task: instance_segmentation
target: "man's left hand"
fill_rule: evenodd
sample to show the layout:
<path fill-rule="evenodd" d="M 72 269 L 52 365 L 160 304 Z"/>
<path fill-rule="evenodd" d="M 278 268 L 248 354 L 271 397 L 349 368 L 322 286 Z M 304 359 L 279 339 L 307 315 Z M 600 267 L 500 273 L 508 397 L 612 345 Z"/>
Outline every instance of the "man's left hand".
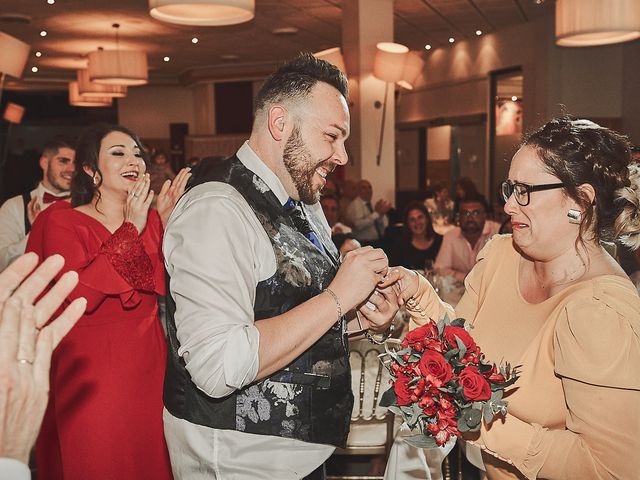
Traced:
<path fill-rule="evenodd" d="M 358 308 L 363 329 L 368 329 L 374 333 L 381 333 L 386 331 L 392 323 L 399 308 L 397 296 L 395 290 L 391 286 L 384 288 L 376 288 L 367 301 Z"/>

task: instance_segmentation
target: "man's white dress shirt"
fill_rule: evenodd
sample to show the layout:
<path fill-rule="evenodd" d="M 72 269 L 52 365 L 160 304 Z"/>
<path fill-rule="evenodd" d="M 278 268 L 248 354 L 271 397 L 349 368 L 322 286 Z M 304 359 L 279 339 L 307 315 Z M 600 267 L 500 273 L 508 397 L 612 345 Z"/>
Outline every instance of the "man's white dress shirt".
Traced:
<path fill-rule="evenodd" d="M 22 196 L 18 195 L 5 201 L 0 208 L 0 271 L 4 270 L 10 263 L 25 252 L 28 236 L 25 230 L 25 216 L 24 201 Z M 30 192 L 31 199 L 36 197 L 42 211 L 52 204 L 44 204 L 42 200 L 45 192 L 55 196 L 68 196 L 68 192 L 56 193 L 47 190 L 40 181 L 36 189 Z"/>
<path fill-rule="evenodd" d="M 449 275 L 455 277 L 458 281 L 463 281 L 466 276 L 471 270 L 475 264 L 477 255 L 491 237 L 499 232 L 500 226 L 497 222 L 486 220 L 482 233 L 475 245 L 471 246 L 467 240 L 463 235 L 460 227 L 456 227 L 449 231 L 444 235 L 441 247 L 435 261 L 434 266 L 440 275 Z"/>
<path fill-rule="evenodd" d="M 382 239 L 385 229 L 388 225 L 388 220 L 386 215 L 379 215 L 372 206 L 369 201 L 369 206 L 361 197 L 356 197 L 348 206 L 346 212 L 346 217 L 353 229 L 352 234 L 357 240 L 365 242 L 370 242 Z"/>
<path fill-rule="evenodd" d="M 27 465 L 15 459 L 10 458 L 0 457 L 0 480 L 31 480 L 31 473 Z"/>
<path fill-rule="evenodd" d="M 195 385 L 208 395 L 219 399 L 255 381 L 259 367 L 259 333 L 254 324 L 254 303 L 257 283 L 276 274 L 276 260 L 272 245 L 264 229 L 241 194 L 227 183 L 207 182 L 190 190 L 181 198 L 171 215 L 164 235 L 163 248 L 166 268 L 171 279 L 170 290 L 176 304 L 175 320 L 180 347 L 179 352 Z M 308 443 L 293 439 L 211 428 L 194 424 L 174 417 L 165 409 L 164 414 L 165 432 L 175 478 L 196 479 L 294 479 L 304 477 L 324 462 L 333 453 L 333 446 Z M 258 175 L 284 205 L 289 197 L 279 179 L 245 142 L 236 154 L 244 166 Z M 311 227 L 317 231 L 330 229 L 319 204 L 303 206 Z"/>

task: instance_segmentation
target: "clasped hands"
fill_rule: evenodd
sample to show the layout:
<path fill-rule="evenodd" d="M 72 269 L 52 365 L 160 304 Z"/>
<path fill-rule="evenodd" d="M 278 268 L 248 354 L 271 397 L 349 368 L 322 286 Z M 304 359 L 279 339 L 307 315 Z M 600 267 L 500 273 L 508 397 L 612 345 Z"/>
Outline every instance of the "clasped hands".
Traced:
<path fill-rule="evenodd" d="M 336 293 L 342 303 L 344 311 L 355 310 L 358 317 L 356 321 L 350 324 L 349 331 L 362 330 L 369 330 L 374 333 L 380 333 L 388 330 L 399 308 L 418 291 L 418 278 L 416 273 L 401 267 L 395 267 L 389 268 L 388 259 L 383 250 L 367 246 L 351 251 L 345 255 L 342 264 L 330 286 L 331 290 Z"/>

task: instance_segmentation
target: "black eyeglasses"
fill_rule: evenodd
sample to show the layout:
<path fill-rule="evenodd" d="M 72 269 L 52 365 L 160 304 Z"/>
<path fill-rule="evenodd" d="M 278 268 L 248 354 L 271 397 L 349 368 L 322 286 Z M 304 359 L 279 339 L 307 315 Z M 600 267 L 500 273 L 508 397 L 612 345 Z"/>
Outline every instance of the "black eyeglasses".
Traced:
<path fill-rule="evenodd" d="M 553 189 L 562 188 L 566 185 L 562 183 L 534 185 L 530 185 L 518 182 L 511 182 L 509 179 L 501 183 L 501 190 L 504 201 L 507 202 L 511 195 L 514 194 L 517 203 L 522 206 L 527 206 L 530 202 L 530 193 L 532 192 L 549 190 Z"/>

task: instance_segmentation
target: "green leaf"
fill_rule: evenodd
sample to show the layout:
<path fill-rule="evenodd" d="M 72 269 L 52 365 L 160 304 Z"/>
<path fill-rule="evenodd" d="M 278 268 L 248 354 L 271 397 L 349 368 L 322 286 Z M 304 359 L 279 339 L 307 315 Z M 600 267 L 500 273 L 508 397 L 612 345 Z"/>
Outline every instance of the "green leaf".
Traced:
<path fill-rule="evenodd" d="M 461 358 L 465 356 L 467 352 L 467 349 L 463 341 L 457 336 L 455 336 L 459 352 L 459 358 Z"/>
<path fill-rule="evenodd" d="M 399 406 L 392 405 L 388 407 L 388 410 L 394 414 L 394 415 L 398 415 L 399 417 L 404 419 L 404 416 L 402 411 Z"/>
<path fill-rule="evenodd" d="M 445 325 L 445 320 L 438 321 L 437 328 L 439 336 L 443 336 L 442 335 Z"/>
<path fill-rule="evenodd" d="M 459 349 L 453 349 L 448 351 L 443 355 L 443 356 L 446 361 L 449 362 L 450 362 L 452 358 L 458 355 Z"/>
<path fill-rule="evenodd" d="M 490 406 L 486 405 L 483 408 L 483 417 L 484 421 L 487 425 L 491 423 L 493 421 L 494 415 L 493 409 Z"/>
<path fill-rule="evenodd" d="M 417 435 L 409 437 L 404 438 L 404 441 L 413 446 L 419 448 L 438 448 L 436 443 L 435 438 L 421 434 L 422 435 Z"/>
<path fill-rule="evenodd" d="M 493 392 L 492 393 L 490 400 L 492 402 L 496 402 L 500 401 L 503 397 L 503 391 L 501 390 Z"/>
<path fill-rule="evenodd" d="M 452 321 L 451 322 L 451 326 L 459 327 L 464 328 L 465 322 L 466 321 L 462 318 L 457 318 Z"/>
<path fill-rule="evenodd" d="M 396 395 L 393 386 L 386 391 L 382 394 L 381 399 L 380 397 L 379 405 L 385 407 L 389 407 L 397 404 L 397 397 Z"/>
<path fill-rule="evenodd" d="M 481 411 L 477 409 L 471 408 L 466 408 L 460 412 L 460 418 L 468 425 L 470 429 L 480 424 L 482 416 Z"/>
<path fill-rule="evenodd" d="M 468 432 L 470 429 L 466 422 L 461 418 L 459 418 L 457 422 L 457 427 L 458 429 L 461 433 Z"/>

